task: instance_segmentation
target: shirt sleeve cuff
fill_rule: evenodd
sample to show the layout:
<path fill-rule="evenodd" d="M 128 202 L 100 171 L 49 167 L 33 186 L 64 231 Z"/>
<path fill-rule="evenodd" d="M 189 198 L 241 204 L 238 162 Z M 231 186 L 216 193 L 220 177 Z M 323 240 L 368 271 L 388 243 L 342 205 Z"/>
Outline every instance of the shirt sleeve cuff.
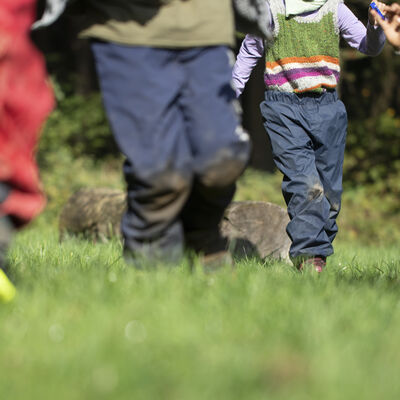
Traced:
<path fill-rule="evenodd" d="M 373 32 L 382 31 L 382 28 L 378 25 L 374 25 L 369 22 L 369 21 L 368 19 L 367 25 L 367 29 Z"/>

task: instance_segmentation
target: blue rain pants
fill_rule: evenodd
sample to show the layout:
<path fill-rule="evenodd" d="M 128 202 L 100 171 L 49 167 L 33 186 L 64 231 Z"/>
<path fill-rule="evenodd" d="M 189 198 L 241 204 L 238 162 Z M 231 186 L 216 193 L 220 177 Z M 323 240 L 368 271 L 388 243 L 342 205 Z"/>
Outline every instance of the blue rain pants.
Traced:
<path fill-rule="evenodd" d="M 173 261 L 181 255 L 185 245 L 199 252 L 210 253 L 220 250 L 218 226 L 225 209 L 233 198 L 236 180 L 244 169 L 249 158 L 250 146 L 248 135 L 241 128 L 238 112 L 238 105 L 231 83 L 231 67 L 228 48 L 224 46 L 174 49 L 126 46 L 103 42 L 95 41 L 92 46 L 105 108 L 118 146 L 126 158 L 124 170 L 128 194 L 128 207 L 121 224 L 126 254 L 154 256 Z"/>
<path fill-rule="evenodd" d="M 283 174 L 282 192 L 287 205 L 290 221 L 287 227 L 287 232 L 292 241 L 290 255 L 292 259 L 319 256 L 327 257 L 333 253 L 332 243 L 338 230 L 336 221 L 341 205 L 343 163 L 347 126 L 347 116 L 344 104 L 338 99 L 336 91 L 328 91 L 321 94 L 299 94 L 274 91 L 265 91 L 265 99 L 260 106 L 264 121 L 264 126 L 270 138 L 275 164 Z"/>

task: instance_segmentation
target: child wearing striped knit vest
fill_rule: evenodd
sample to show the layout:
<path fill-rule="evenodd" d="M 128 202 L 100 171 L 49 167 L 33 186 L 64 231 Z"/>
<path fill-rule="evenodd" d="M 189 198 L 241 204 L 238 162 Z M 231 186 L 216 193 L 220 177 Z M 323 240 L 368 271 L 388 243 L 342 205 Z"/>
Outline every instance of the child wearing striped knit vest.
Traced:
<path fill-rule="evenodd" d="M 366 28 L 340 0 L 314 0 L 310 1 L 296 0 L 269 0 L 274 40 L 272 44 L 265 42 L 266 69 L 264 79 L 266 89 L 265 99 L 260 105 L 265 127 L 271 142 L 275 164 L 283 174 L 282 192 L 286 202 L 290 219 L 287 229 L 288 234 L 292 241 L 290 256 L 295 266 L 300 269 L 309 266 L 320 273 L 326 264 L 326 257 L 333 253 L 332 243 L 338 231 L 336 220 L 340 210 L 342 189 L 342 172 L 347 126 L 347 117 L 344 104 L 339 100 L 336 90 L 340 75 L 339 52 L 340 35 L 350 46 L 369 56 L 379 55 L 385 41 L 384 35 L 370 11 Z M 233 72 L 233 79 L 237 94 L 240 95 L 258 59 L 264 55 L 264 41 L 254 36 L 247 35 L 242 44 Z M 377 3 L 378 7 L 383 8 L 383 4 Z"/>

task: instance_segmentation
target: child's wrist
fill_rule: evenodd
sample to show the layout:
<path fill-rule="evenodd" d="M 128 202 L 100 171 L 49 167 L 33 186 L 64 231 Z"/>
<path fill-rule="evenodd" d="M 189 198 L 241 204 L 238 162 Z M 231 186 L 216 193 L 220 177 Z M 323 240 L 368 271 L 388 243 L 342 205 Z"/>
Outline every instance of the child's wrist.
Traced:
<path fill-rule="evenodd" d="M 367 28 L 373 31 L 379 28 L 380 27 L 378 23 L 375 22 L 377 21 L 372 22 L 368 20 Z"/>

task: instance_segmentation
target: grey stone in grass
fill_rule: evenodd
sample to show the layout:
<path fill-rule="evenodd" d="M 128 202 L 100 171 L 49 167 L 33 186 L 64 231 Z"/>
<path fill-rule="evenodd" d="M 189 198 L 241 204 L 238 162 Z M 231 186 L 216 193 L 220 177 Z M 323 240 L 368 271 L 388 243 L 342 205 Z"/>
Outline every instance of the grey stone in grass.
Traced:
<path fill-rule="evenodd" d="M 222 234 L 228 237 L 235 254 L 239 256 L 254 256 L 264 259 L 268 257 L 289 261 L 289 250 L 291 242 L 286 232 L 286 226 L 289 221 L 288 213 L 281 207 L 272 203 L 257 201 L 245 201 L 243 202 L 233 202 L 226 211 L 221 227 Z"/>
<path fill-rule="evenodd" d="M 63 208 L 59 220 L 59 226 L 60 240 L 62 240 L 68 235 L 80 235 L 86 238 L 103 242 L 114 236 L 120 236 L 120 222 L 123 214 L 126 208 L 126 194 L 119 190 L 108 188 L 84 188 L 79 190 L 70 197 Z"/>
<path fill-rule="evenodd" d="M 285 231 L 286 226 L 289 221 L 287 213 L 283 208 L 271 203 L 255 201 L 233 202 L 226 211 L 221 226 L 221 233 L 228 238 L 232 252 L 239 257 L 250 257 L 254 256 L 263 259 L 270 257 L 277 259 L 289 260 L 288 252 L 290 245 L 290 240 Z M 105 241 L 113 236 L 120 236 L 120 222 L 126 207 L 126 194 L 121 191 L 108 188 L 84 188 L 72 195 L 65 205 L 60 215 L 59 226 L 61 241 L 67 234 L 80 235 L 95 240 Z"/>

